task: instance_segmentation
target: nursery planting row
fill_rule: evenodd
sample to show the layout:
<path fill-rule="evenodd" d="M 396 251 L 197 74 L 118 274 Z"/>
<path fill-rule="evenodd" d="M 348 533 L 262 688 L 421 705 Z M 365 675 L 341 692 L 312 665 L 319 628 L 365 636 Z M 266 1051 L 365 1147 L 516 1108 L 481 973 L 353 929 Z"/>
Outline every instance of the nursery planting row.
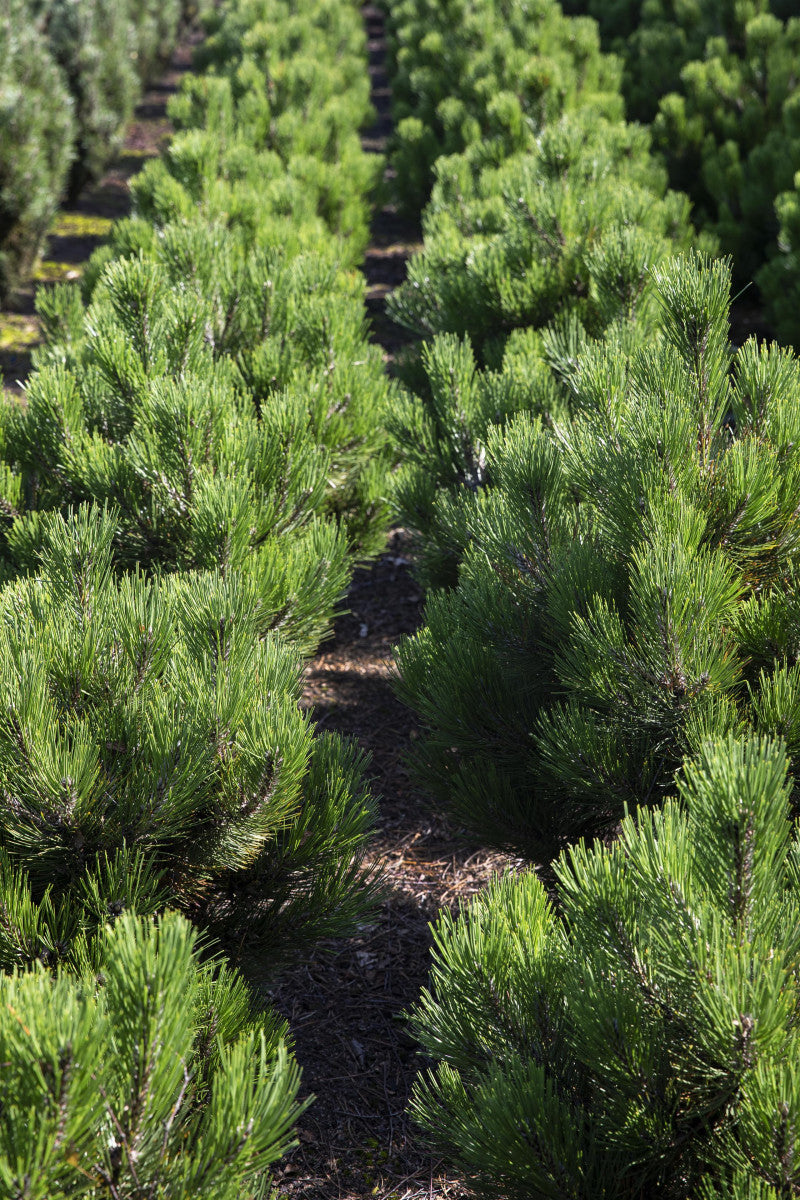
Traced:
<path fill-rule="evenodd" d="M 591 127 L 592 145 L 604 146 L 603 118 L 618 119 L 624 110 L 629 120 L 642 121 L 673 186 L 687 192 L 694 206 L 693 218 L 710 246 L 732 257 L 737 291 L 756 283 L 768 319 L 782 342 L 798 344 L 800 297 L 800 19 L 785 0 L 721 0 L 692 3 L 568 0 L 563 9 L 598 19 L 565 16 L 560 5 L 543 0 L 524 5 L 513 2 L 416 4 L 391 5 L 396 42 L 395 109 L 398 124 L 394 155 L 404 203 L 416 208 L 434 191 L 428 219 L 461 194 L 467 203 L 461 222 L 477 220 L 472 197 L 517 190 L 520 182 L 513 173 L 487 185 L 484 172 L 535 146 L 542 129 L 564 113 L 581 114 Z M 430 254 L 454 251 L 452 228 L 449 241 L 441 217 L 430 233 Z M 472 172 L 466 194 L 463 163 L 458 176 L 437 159 L 467 151 Z M 599 211 L 579 214 L 586 228 Z M 659 192 L 658 171 L 647 180 Z M 657 221 L 646 231 L 660 233 Z"/>
<path fill-rule="evenodd" d="M 97 179 L 118 148 L 142 86 L 172 50 L 181 22 L 196 14 L 193 0 L 5 0 L 0 22 L 0 298 L 30 273 L 58 206 L 66 193 L 74 197 L 85 182 Z"/>
<path fill-rule="evenodd" d="M 498 1196 L 766 1198 L 798 1194 L 798 902 L 795 771 L 800 750 L 800 449 L 800 364 L 791 350 L 750 340 L 735 352 L 730 343 L 731 266 L 691 224 L 688 198 L 670 190 L 646 128 L 623 121 L 622 62 L 603 53 L 593 21 L 566 16 L 551 0 L 404 0 L 388 7 L 395 61 L 396 165 L 409 204 L 431 191 L 422 219 L 424 242 L 389 310 L 419 337 L 400 367 L 407 391 L 391 409 L 390 428 L 404 455 L 394 499 L 401 519 L 417 532 L 419 577 L 429 590 L 423 629 L 398 647 L 399 694 L 421 717 L 416 772 L 425 789 L 485 841 L 552 867 L 555 900 L 531 872 L 502 880 L 467 911 L 438 925 L 431 988 L 417 1005 L 413 1023 L 431 1064 L 417 1085 L 413 1112 L 435 1144 L 487 1192 Z"/>
<path fill-rule="evenodd" d="M 370 116 L 365 40 L 359 10 L 350 0 L 233 0 L 209 16 L 196 67 L 168 108 L 175 132 L 167 153 L 133 180 L 133 210 L 89 264 L 80 287 L 62 285 L 38 297 L 45 335 L 22 403 L 7 395 L 0 412 L 2 483 L 0 916 L 0 1192 L 16 1197 L 237 1197 L 269 1194 L 269 1167 L 290 1144 L 299 1084 L 283 1021 L 257 1010 L 243 981 L 220 954 L 256 953 L 267 970 L 321 938 L 346 931 L 369 910 L 376 889 L 363 855 L 374 813 L 358 749 L 337 736 L 316 736 L 298 706 L 302 659 L 330 626 L 355 565 L 382 545 L 386 522 L 386 382 L 380 354 L 367 342 L 361 260 L 378 163 L 361 150 L 358 130 Z"/>
<path fill-rule="evenodd" d="M 612 50 L 622 63 L 622 88 L 629 118 L 653 124 L 654 143 L 666 158 L 672 183 L 690 193 L 698 222 L 718 238 L 721 252 L 733 255 L 736 287 L 745 287 L 756 280 L 770 322 L 781 340 L 797 345 L 800 339 L 800 17 L 795 0 L 705 0 L 606 3 L 601 0 L 566 0 L 565 11 L 590 14 L 597 20 L 603 47 Z"/>
<path fill-rule="evenodd" d="M 603 27 L 548 0 L 402 0 L 387 6 L 394 63 L 396 197 L 423 221 L 424 245 L 388 307 L 417 337 L 399 364 L 403 390 L 390 383 L 366 334 L 361 262 L 380 163 L 359 144 L 370 110 L 364 30 L 356 0 L 232 0 L 205 17 L 206 40 L 169 111 L 176 135 L 132 183 L 134 210 L 90 261 L 81 284 L 39 294 L 44 337 L 22 404 L 8 397 L 0 409 L 0 688 L 0 1182 L 12 1197 L 264 1197 L 301 1107 L 286 1023 L 258 1009 L 234 965 L 244 947 L 269 968 L 364 919 L 377 890 L 364 855 L 375 812 L 358 750 L 335 735 L 316 736 L 298 707 L 302 661 L 331 625 L 356 564 L 379 551 L 392 510 L 416 535 L 418 577 L 429 592 L 423 629 L 398 647 L 398 691 L 422 719 L 415 768 L 426 790 L 483 840 L 549 866 L 550 894 L 531 870 L 500 880 L 462 915 L 438 923 L 431 985 L 412 1015 L 427 1060 L 412 1107 L 428 1137 L 489 1195 L 621 1200 L 770 1200 L 798 1194 L 800 855 L 793 826 L 800 736 L 800 363 L 788 348 L 729 342 L 732 279 L 753 266 L 716 257 L 726 223 L 676 190 L 654 146 L 679 106 L 666 96 L 652 129 L 625 121 L 635 94 L 634 47 L 648 20 L 609 5 Z M 792 119 L 788 14 L 735 7 L 747 45 L 774 33 L 775 104 Z M 687 85 L 699 52 L 688 44 L 663 65 L 669 88 Z"/>

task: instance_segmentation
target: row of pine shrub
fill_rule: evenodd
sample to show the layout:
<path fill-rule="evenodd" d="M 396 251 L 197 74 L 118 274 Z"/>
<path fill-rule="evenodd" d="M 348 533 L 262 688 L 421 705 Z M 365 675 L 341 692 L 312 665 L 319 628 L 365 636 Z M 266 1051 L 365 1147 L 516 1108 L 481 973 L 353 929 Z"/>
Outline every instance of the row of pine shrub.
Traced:
<path fill-rule="evenodd" d="M 719 242 L 691 230 L 688 198 L 669 191 L 648 130 L 621 120 L 620 61 L 602 56 L 596 27 L 545 2 L 406 3 L 390 7 L 395 62 L 399 201 L 431 193 L 422 217 L 423 247 L 389 305 L 418 338 L 400 368 L 406 388 L 392 408 L 391 429 L 403 457 L 394 493 L 396 514 L 415 531 L 417 572 L 428 591 L 424 627 L 398 646 L 398 689 L 424 726 L 414 754 L 418 780 L 474 836 L 547 868 L 548 891 L 532 869 L 504 877 L 457 916 L 437 923 L 431 983 L 411 1016 L 429 1064 L 416 1085 L 412 1111 L 432 1142 L 487 1196 L 625 1200 L 772 1200 L 799 1194 L 797 1045 L 798 897 L 795 772 L 800 751 L 800 593 L 798 589 L 800 364 L 791 349 L 730 341 L 731 262 L 712 256 Z M 506 96 L 507 31 L 524 25 L 530 77 L 556 84 L 550 104 L 534 105 L 526 86 Z M 612 100 L 583 110 L 579 87 L 606 72 Z M 412 141 L 424 149 L 425 177 L 401 171 Z M 455 68 L 436 77 L 445 42 Z"/>
<path fill-rule="evenodd" d="M 622 87 L 629 118 L 652 124 L 655 147 L 664 155 L 673 185 L 690 194 L 698 224 L 718 236 L 722 251 L 732 255 L 737 289 L 758 282 L 768 318 L 781 341 L 800 344 L 800 239 L 797 232 L 798 176 L 800 169 L 800 16 L 792 0 L 705 0 L 602 3 L 591 0 L 566 0 L 565 11 L 595 16 L 604 47 L 613 51 L 622 62 Z"/>
<path fill-rule="evenodd" d="M 74 196 L 85 182 L 99 178 L 107 163 L 119 148 L 141 87 L 171 52 L 182 20 L 192 14 L 195 5 L 181 0 L 6 0 L 0 19 L 0 291 L 1 297 L 29 274 L 64 193 Z"/>
<path fill-rule="evenodd" d="M 798 104 L 800 20 L 785 0 L 715 0 L 710 3 L 626 0 L 620 4 L 566 0 L 566 17 L 556 0 L 483 0 L 479 3 L 452 0 L 440 5 L 409 0 L 389 7 L 393 31 L 396 132 L 394 154 L 401 202 L 418 211 L 440 172 L 437 159 L 471 149 L 483 165 L 497 166 L 516 150 L 529 148 L 558 115 L 586 112 L 593 127 L 600 117 L 627 117 L 649 129 L 654 151 L 667 168 L 671 186 L 689 194 L 695 224 L 733 258 L 737 290 L 757 283 L 768 320 L 781 340 L 796 344 L 800 336 L 797 314 L 800 280 L 796 177 L 800 172 L 800 124 Z"/>
<path fill-rule="evenodd" d="M 366 333 L 363 279 L 357 274 L 379 162 L 360 150 L 359 129 L 370 116 L 365 37 L 359 9 L 351 0 L 296 5 L 288 0 L 236 0 L 208 14 L 195 68 L 168 107 L 176 134 L 160 161 L 148 164 L 132 184 L 134 207 L 90 263 L 81 283 L 38 293 L 44 336 L 22 401 L 7 393 L 1 412 L 0 811 L 0 1191 L 27 1197 L 267 1197 L 270 1166 L 291 1144 L 300 1081 L 286 1024 L 257 1004 L 235 965 L 256 961 L 261 979 L 313 944 L 351 929 L 371 911 L 377 883 L 364 858 L 375 814 L 360 751 L 338 735 L 317 735 L 299 706 L 303 656 L 313 652 L 343 600 L 355 562 L 376 553 L 385 535 L 388 383 Z"/>

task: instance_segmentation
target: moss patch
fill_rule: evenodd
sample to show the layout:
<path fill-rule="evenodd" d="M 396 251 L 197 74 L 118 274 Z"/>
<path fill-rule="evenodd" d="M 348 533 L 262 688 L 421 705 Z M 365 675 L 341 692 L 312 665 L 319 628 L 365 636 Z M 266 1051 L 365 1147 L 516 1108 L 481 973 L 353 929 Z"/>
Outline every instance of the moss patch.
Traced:
<path fill-rule="evenodd" d="M 15 314 L 4 313 L 0 315 L 0 351 L 8 353 L 23 353 L 38 344 L 40 340 L 39 322 L 29 316 L 23 316 Z"/>
<path fill-rule="evenodd" d="M 77 213 L 59 213 L 56 218 L 50 230 L 52 236 L 64 238 L 88 237 L 95 238 L 103 238 L 107 237 L 113 223 L 110 218 Z"/>
<path fill-rule="evenodd" d="M 39 263 L 33 274 L 33 278 L 36 283 L 46 283 L 67 282 L 79 279 L 83 273 L 84 264 L 78 264 L 71 262 L 61 262 L 46 260 Z"/>

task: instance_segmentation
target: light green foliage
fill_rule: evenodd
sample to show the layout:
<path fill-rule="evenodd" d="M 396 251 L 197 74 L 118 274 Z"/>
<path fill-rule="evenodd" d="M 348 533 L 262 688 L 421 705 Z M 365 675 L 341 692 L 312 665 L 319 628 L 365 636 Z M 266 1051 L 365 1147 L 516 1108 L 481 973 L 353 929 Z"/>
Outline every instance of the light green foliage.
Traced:
<path fill-rule="evenodd" d="M 327 517 L 327 549 L 319 565 L 329 579 L 317 621 L 317 640 L 348 580 L 348 546 L 364 553 L 381 547 L 385 525 L 384 470 L 386 435 L 380 423 L 388 393 L 379 353 L 367 343 L 363 327 L 363 280 L 340 270 L 334 258 L 273 248 L 245 253 L 238 239 L 210 226 L 172 224 L 157 237 L 144 222 L 125 222 L 111 241 L 117 255 L 103 272 L 86 312 L 75 289 L 58 288 L 40 298 L 39 306 L 49 341 L 37 355 L 39 369 L 29 380 L 26 408 L 8 402 L 1 420 L 4 458 L 26 476 L 26 504 L 33 509 L 85 499 L 112 499 L 129 511 L 126 558 L 145 563 L 207 565 L 209 554 L 242 566 L 244 550 L 254 550 L 292 530 L 302 531 L 314 517 Z M 239 520 L 245 538 L 228 549 L 198 540 L 193 512 L 203 505 L 220 507 L 219 534 Z M 146 516 L 154 487 L 173 516 L 165 538 L 154 529 L 151 546 L 141 543 L 148 524 L 160 518 Z M 151 410 L 155 393 L 160 414 L 156 431 Z M 188 560 L 174 539 L 192 544 Z M 204 472 L 209 486 L 202 491 L 195 484 Z"/>
<path fill-rule="evenodd" d="M 147 1196 L 157 1200 L 194 1200 L 198 1195 L 223 1200 L 268 1196 L 270 1167 L 292 1144 L 292 1127 L 303 1107 L 296 1102 L 300 1073 L 286 1046 L 286 1025 L 271 1014 L 257 1014 L 243 980 L 225 967 L 201 963 L 194 933 L 184 919 L 173 914 L 154 924 L 125 916 L 103 936 L 99 975 L 50 975 L 43 968 L 0 977 L 0 1187 L 4 1195 L 43 1200 L 113 1200 L 121 1196 Z"/>
<path fill-rule="evenodd" d="M 63 191 L 73 156 L 74 125 L 72 104 L 47 49 L 46 42 L 30 20 L 25 0 L 7 0 L 0 17 L 0 298 L 31 271 Z"/>
<path fill-rule="evenodd" d="M 80 362 L 92 390 L 98 349 L 105 362 L 113 342 L 115 362 L 106 383 L 110 406 L 135 383 L 121 370 L 120 352 L 131 354 L 121 314 L 131 305 L 148 323 L 158 373 L 186 369 L 176 346 L 217 365 L 269 435 L 270 413 L 284 405 L 306 413 L 307 429 L 297 436 L 317 446 L 316 469 L 327 481 L 321 507 L 341 525 L 352 550 L 365 557 L 382 548 L 388 516 L 386 474 L 390 462 L 383 417 L 391 394 L 379 350 L 369 343 L 365 326 L 364 280 L 352 270 L 367 238 L 368 194 L 381 162 L 361 150 L 357 129 L 369 113 L 363 25 L 351 6 L 316 5 L 295 14 L 281 0 L 243 1 L 207 18 L 210 35 L 198 59 L 208 73 L 187 77 L 170 110 L 178 131 L 161 160 L 148 164 L 132 182 L 135 217 L 116 224 L 109 241 L 90 262 L 82 290 L 91 303 L 84 320 L 76 296 L 60 291 L 40 304 L 49 343 L 38 362 Z M 134 272 L 147 274 L 151 263 L 154 283 L 118 286 Z M 148 289 L 167 324 L 150 319 Z M 303 502 L 303 514 L 320 510 L 319 495 Z M 313 62 L 313 103 L 308 97 Z M 330 76 L 319 64 L 331 59 Z"/>
<path fill-rule="evenodd" d="M 562 1197 L 574 1200 L 776 1199 L 798 1193 L 797 1116 L 799 1107 L 797 974 L 800 951 L 800 881 L 797 842 L 792 839 L 785 755 L 779 743 L 729 739 L 706 744 L 678 778 L 678 796 L 658 812 L 625 817 L 615 846 L 578 844 L 557 862 L 558 910 L 533 872 L 499 880 L 455 919 L 445 914 L 436 928 L 432 979 L 414 1012 L 414 1027 L 434 1065 L 416 1084 L 412 1111 L 433 1142 L 462 1166 L 484 1195 L 517 1198 Z"/>
<path fill-rule="evenodd" d="M 484 142 L 497 160 L 530 147 L 539 132 L 563 112 L 585 105 L 596 116 L 620 117 L 619 66 L 614 59 L 600 54 L 595 22 L 565 18 L 554 0 L 444 0 L 403 0 L 388 7 L 394 65 L 393 92 L 396 132 L 393 158 L 398 196 L 409 211 L 417 213 L 429 193 L 435 159 Z"/>
<path fill-rule="evenodd" d="M 423 218 L 424 250 L 410 261 L 407 280 L 392 296 L 388 307 L 394 318 L 425 337 L 440 332 L 467 334 L 479 352 L 502 345 L 511 329 L 544 326 L 557 315 L 571 312 L 595 335 L 612 320 L 632 317 L 642 305 L 650 270 L 672 250 L 688 246 L 691 236 L 686 197 L 665 192 L 665 176 L 650 155 L 648 135 L 638 127 L 598 120 L 595 114 L 556 121 L 539 137 L 535 148 L 495 163 L 485 147 L 437 162 L 435 188 Z"/>
<path fill-rule="evenodd" d="M 581 350 L 566 379 L 573 418 L 553 426 L 524 416 L 488 437 L 484 470 L 493 486 L 439 500 L 438 511 L 467 545 L 455 592 L 430 595 L 424 629 L 399 645 L 400 695 L 420 714 L 426 731 L 416 758 L 425 784 L 485 838 L 534 857 L 582 833 L 613 829 L 626 803 L 655 803 L 671 788 L 675 767 L 702 739 L 748 725 L 784 736 L 793 759 L 800 754 L 800 608 L 798 597 L 800 363 L 789 352 L 749 342 L 733 356 L 728 345 L 729 274 L 724 265 L 677 259 L 654 272 L 661 314 L 658 333 L 628 353 L 614 334 Z"/>
<path fill-rule="evenodd" d="M 263 630 L 276 622 L 256 584 L 241 573 L 187 572 L 149 583 L 134 573 L 117 582 L 110 569 L 115 512 L 83 507 L 69 522 L 54 514 L 40 529 L 40 572 L 0 592 L 2 720 L 0 724 L 0 844 L 4 852 L 2 966 L 44 957 L 74 959 L 88 935 L 117 907 L 149 912 L 166 898 L 221 934 L 260 940 L 278 956 L 348 925 L 370 899 L 360 861 L 372 814 L 359 757 L 341 740 L 313 740 L 309 723 L 298 709 L 299 663 L 283 643 Z M 14 873 L 25 870 L 29 886 Z"/>
<path fill-rule="evenodd" d="M 157 67 L 168 60 L 174 46 L 185 6 L 182 0 L 127 0 L 128 13 L 133 25 L 136 39 L 136 67 L 141 80 L 146 81 Z"/>
<path fill-rule="evenodd" d="M 179 133 L 166 165 L 183 184 L 185 180 L 179 165 L 182 155 L 219 156 L 215 175 L 236 180 L 249 172 L 260 195 L 261 219 L 273 214 L 294 215 L 292 206 L 313 207 L 331 231 L 344 237 L 353 263 L 359 261 L 368 240 L 367 197 L 378 181 L 382 160 L 361 150 L 359 131 L 371 118 L 364 29 L 358 9 L 348 4 L 307 3 L 300 9 L 285 0 L 238 0 L 205 20 L 209 36 L 197 53 L 197 65 L 205 74 L 186 79 L 168 111 Z M 214 188 L 207 179 L 203 184 L 204 197 L 214 204 Z M 159 168 L 152 168 L 157 183 Z"/>
<path fill-rule="evenodd" d="M 26 405 L 7 400 L 0 421 L 5 459 L 19 475 L 6 475 L 7 514 L 23 513 L 7 551 L 7 570 L 29 568 L 41 525 L 40 513 L 86 502 L 115 506 L 114 550 L 117 566 L 176 571 L 200 569 L 243 570 L 261 595 L 263 628 L 278 629 L 303 652 L 311 653 L 327 630 L 352 572 L 347 537 L 327 513 L 331 481 L 346 468 L 324 445 L 324 434 L 310 425 L 307 396 L 308 372 L 290 372 L 256 400 L 240 387 L 222 346 L 220 357 L 215 356 L 213 337 L 235 339 L 230 310 L 215 308 L 214 298 L 170 282 L 161 264 L 133 257 L 112 262 L 85 316 L 73 290 L 51 292 L 43 312 L 66 340 L 49 346 L 47 362 L 29 379 Z M 245 324 L 247 298 L 236 294 Z M 254 297 L 264 300 L 266 291 L 259 285 Z"/>
<path fill-rule="evenodd" d="M 1 297 L 32 272 L 46 234 L 67 186 L 74 194 L 88 178 L 97 178 L 118 147 L 138 93 L 137 71 L 143 80 L 170 51 L 177 33 L 181 7 L 177 0 L 155 3 L 151 0 L 7 0 L 0 16 L 0 291 Z"/>

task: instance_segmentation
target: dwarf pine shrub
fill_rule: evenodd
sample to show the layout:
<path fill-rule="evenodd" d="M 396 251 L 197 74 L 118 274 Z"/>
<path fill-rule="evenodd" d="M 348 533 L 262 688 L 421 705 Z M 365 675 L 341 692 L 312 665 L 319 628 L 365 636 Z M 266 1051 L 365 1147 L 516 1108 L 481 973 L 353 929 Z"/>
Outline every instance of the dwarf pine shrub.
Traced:
<path fill-rule="evenodd" d="M 782 22 L 766 11 L 745 22 L 739 17 L 737 37 L 710 39 L 700 60 L 690 62 L 682 69 L 680 88 L 662 99 L 654 125 L 655 142 L 665 153 L 674 185 L 687 189 L 695 202 L 696 220 L 718 236 L 723 250 L 733 255 L 737 280 L 750 281 L 776 243 L 778 228 L 775 206 L 776 196 L 792 187 L 794 175 L 800 168 L 800 103 L 797 62 L 800 51 L 800 18 Z"/>
<path fill-rule="evenodd" d="M 553 423 L 522 416 L 487 439 L 485 472 L 492 486 L 443 489 L 438 525 L 450 523 L 466 547 L 455 591 L 430 594 L 424 629 L 399 646 L 400 695 L 419 713 L 426 731 L 417 757 L 421 776 L 431 791 L 488 840 L 534 857 L 580 835 L 614 828 L 626 804 L 655 803 L 669 790 L 680 760 L 708 737 L 751 727 L 785 737 L 792 760 L 800 753 L 797 718 L 800 698 L 797 554 L 800 477 L 797 422 L 800 365 L 791 352 L 750 342 L 732 355 L 728 343 L 729 271 L 724 264 L 677 259 L 654 272 L 661 313 L 659 334 L 629 353 L 614 335 L 581 351 L 569 380 L 574 418 Z"/>
<path fill-rule="evenodd" d="M 290 253 L 277 247 L 245 252 L 239 240 L 203 223 L 169 225 L 157 235 L 142 221 L 121 223 L 111 245 L 118 255 L 102 273 L 85 313 L 75 290 L 58 288 L 38 302 L 50 342 L 36 358 L 42 369 L 28 382 L 33 404 L 5 407 L 5 460 L 36 481 L 24 494 L 29 507 L 112 497 L 83 459 L 100 454 L 115 473 L 123 464 L 108 442 L 122 443 L 138 454 L 141 424 L 136 415 L 148 389 L 173 396 L 172 428 L 163 413 L 158 432 L 161 447 L 144 473 L 137 469 L 135 487 L 143 501 L 126 501 L 133 523 L 143 530 L 153 482 L 160 490 L 171 473 L 166 503 L 179 517 L 173 533 L 186 538 L 193 526 L 189 514 L 206 493 L 185 494 L 195 472 L 205 467 L 216 495 L 228 477 L 243 521 L 248 521 L 252 549 L 317 516 L 332 517 L 341 527 L 341 535 L 330 525 L 327 552 L 332 602 L 337 598 L 348 544 L 365 554 L 381 547 L 385 526 L 386 434 L 382 424 L 388 393 L 380 354 L 368 343 L 363 325 L 363 279 L 340 270 L 333 254 Z M 194 424 L 191 468 L 179 467 L 182 421 L 197 419 L 201 409 L 219 432 L 209 441 L 200 424 Z M 64 438 L 75 449 L 69 460 L 85 480 L 78 484 L 64 460 Z M 167 562 L 172 551 L 155 545 L 142 558 Z M 165 475 L 160 455 L 171 438 L 173 470 Z M 138 553 L 139 536 L 125 531 L 129 558 Z M 252 475 L 251 501 L 242 470 Z M 183 472 L 184 483 L 176 487 L 175 469 Z M 320 634 L 328 621 L 322 604 Z M 56 411 L 61 434 L 51 422 Z"/>
<path fill-rule="evenodd" d="M 393 97 L 396 131 L 393 158 L 398 196 L 409 212 L 417 213 L 429 194 L 435 160 L 484 142 L 498 160 L 528 148 L 542 129 L 564 112 L 586 104 L 595 116 L 621 117 L 618 62 L 600 53 L 596 25 L 592 20 L 565 19 L 558 4 L 550 0 L 523 3 L 518 0 L 481 0 L 477 4 L 459 0 L 407 0 L 389 7 L 390 51 L 394 66 Z"/>
<path fill-rule="evenodd" d="M 2 955 L 5 968 L 37 958 L 72 960 L 95 928 L 117 910 L 153 911 L 165 902 L 181 907 L 221 937 L 254 938 L 277 955 L 346 927 L 371 899 L 361 861 L 372 812 L 359 758 L 347 744 L 335 739 L 314 740 L 307 720 L 299 711 L 300 665 L 283 641 L 265 632 L 264 598 L 251 577 L 233 572 L 185 572 L 148 583 L 138 572 L 116 579 L 111 570 L 115 512 L 85 507 L 67 521 L 54 513 L 40 537 L 39 572 L 0 591 L 2 719 L 0 723 L 0 848 L 4 854 Z"/>
<path fill-rule="evenodd" d="M 799 29 L 796 6 L 789 0 L 713 0 L 709 2 L 654 0 L 643 5 L 625 0 L 609 4 L 586 0 L 567 0 L 566 11 L 592 14 L 598 21 L 604 45 L 623 59 L 623 88 L 629 117 L 653 123 L 655 145 L 665 156 L 673 186 L 686 190 L 694 201 L 694 216 L 700 228 L 715 234 L 724 252 L 733 255 L 736 280 L 748 286 L 757 276 L 773 326 L 780 337 L 795 340 L 796 330 L 784 319 L 781 286 L 791 295 L 796 286 L 791 254 L 786 255 L 786 195 L 800 166 L 798 146 L 797 66 Z"/>
<path fill-rule="evenodd" d="M 296 1101 L 300 1074 L 286 1044 L 286 1025 L 271 1014 L 259 1014 L 242 979 L 228 968 L 201 962 L 195 934 L 184 918 L 171 913 L 155 924 L 125 915 L 103 935 L 98 973 L 50 974 L 43 968 L 0 976 L 0 1187 L 5 1195 L 51 1200 L 116 1198 L 122 1195 L 182 1198 L 213 1196 L 225 1200 L 269 1195 L 269 1167 L 292 1145 L 292 1127 L 303 1106 Z"/>
<path fill-rule="evenodd" d="M 508 1197 L 568 1197 L 572 1200 L 625 1200 L 643 1196 L 681 1200 L 777 1200 L 800 1192 L 796 1143 L 800 1086 L 796 976 L 800 951 L 800 878 L 783 747 L 765 740 L 728 738 L 705 744 L 678 777 L 678 795 L 660 811 L 626 816 L 615 846 L 577 844 L 556 863 L 557 908 L 533 872 L 497 881 L 456 918 L 445 913 L 436 927 L 431 984 L 415 1008 L 412 1023 L 432 1064 L 416 1084 L 411 1110 L 437 1148 L 456 1161 L 484 1195 Z"/>
<path fill-rule="evenodd" d="M 408 279 L 388 300 L 394 318 L 432 341 L 406 356 L 405 377 L 413 391 L 392 404 L 389 427 L 404 456 L 393 497 L 401 521 L 417 532 L 418 575 L 426 586 L 452 585 L 466 535 L 458 508 L 447 505 L 447 496 L 469 489 L 474 493 L 490 481 L 485 445 L 490 424 L 505 424 L 516 412 L 529 411 L 555 418 L 570 412 L 570 391 L 561 386 L 581 345 L 611 329 L 626 345 L 643 344 L 655 333 L 653 269 L 671 253 L 693 242 L 686 197 L 665 191 L 665 176 L 650 153 L 648 135 L 637 127 L 571 117 L 556 122 L 541 135 L 536 151 L 509 158 L 498 167 L 482 163 L 482 150 L 438 160 L 434 192 L 423 219 L 425 245 L 409 264 Z"/>
<path fill-rule="evenodd" d="M 136 44 L 136 67 L 141 81 L 147 81 L 157 67 L 167 61 L 173 49 L 182 19 L 190 15 L 190 9 L 180 0 L 127 0 L 128 13 L 134 29 Z"/>
<path fill-rule="evenodd" d="M 45 40 L 29 17 L 26 0 L 8 0 L 0 14 L 0 297 L 6 296 L 10 289 L 30 273 L 64 190 L 73 156 L 74 121 L 72 104 L 58 71 L 49 54 Z"/>
<path fill-rule="evenodd" d="M 217 360 L 210 344 L 215 316 L 213 302 L 169 282 L 159 264 L 138 258 L 111 263 L 99 292 L 85 315 L 72 290 L 51 294 L 43 310 L 67 340 L 50 349 L 50 360 L 29 378 L 25 406 L 8 398 L 0 422 L 6 471 L 5 488 L 7 531 L 7 572 L 31 569 L 45 512 L 87 503 L 115 506 L 114 555 L 118 567 L 173 571 L 207 569 L 246 571 L 260 594 L 263 629 L 278 629 L 303 652 L 311 653 L 327 630 L 352 572 L 347 535 L 327 513 L 332 478 L 346 469 L 314 433 L 303 388 L 309 376 L 288 377 L 256 403 L 239 387 L 226 355 Z"/>
<path fill-rule="evenodd" d="M 563 7 L 567 13 L 589 14 L 597 21 L 604 48 L 612 50 L 623 62 L 622 87 L 629 117 L 649 123 L 655 118 L 661 96 L 680 89 L 682 71 L 687 64 L 703 60 L 712 38 L 717 46 L 723 40 L 735 53 L 741 50 L 745 25 L 754 18 L 770 12 L 781 18 L 790 16 L 786 4 L 779 0 L 653 0 L 644 5 L 638 0 L 611 0 L 610 4 L 598 0 L 565 0 Z"/>
<path fill-rule="evenodd" d="M 424 249 L 409 262 L 407 279 L 388 300 L 393 318 L 423 336 L 444 332 L 467 334 L 483 358 L 499 352 L 512 329 L 544 326 L 558 314 L 569 310 L 595 335 L 614 318 L 631 317 L 644 301 L 650 269 L 671 251 L 689 246 L 692 236 L 686 197 L 666 191 L 666 177 L 651 155 L 648 134 L 638 127 L 598 120 L 594 113 L 591 120 L 579 115 L 551 124 L 533 148 L 496 164 L 483 145 L 462 156 L 440 159 L 436 166 L 436 184 L 423 218 Z"/>
<path fill-rule="evenodd" d="M 239 179 L 248 171 L 255 186 L 256 212 L 262 216 L 293 215 L 294 204 L 322 218 L 327 229 L 345 238 L 352 264 L 358 263 L 368 240 L 367 198 L 378 182 L 382 160 L 362 150 L 358 131 L 371 119 L 364 27 L 357 10 L 348 5 L 306 4 L 300 12 L 285 0 L 241 0 L 206 18 L 208 35 L 195 60 L 204 73 L 186 78 L 168 110 L 179 135 L 162 168 L 151 166 L 142 178 L 152 187 L 164 187 L 164 169 L 185 185 L 183 155 L 203 159 L 203 201 L 218 205 L 217 186 L 207 177 L 211 161 L 215 177 Z M 190 176 L 195 192 L 201 178 Z"/>

